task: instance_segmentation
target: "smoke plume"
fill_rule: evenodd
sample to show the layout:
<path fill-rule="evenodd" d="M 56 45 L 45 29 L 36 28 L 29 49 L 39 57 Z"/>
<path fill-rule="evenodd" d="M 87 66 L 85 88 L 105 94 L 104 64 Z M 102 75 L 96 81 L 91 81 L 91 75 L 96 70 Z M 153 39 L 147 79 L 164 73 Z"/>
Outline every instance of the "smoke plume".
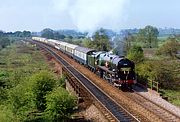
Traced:
<path fill-rule="evenodd" d="M 126 19 L 125 10 L 128 4 L 128 0 L 54 0 L 54 4 L 56 9 L 61 13 L 63 12 L 69 14 L 70 18 L 73 23 L 74 26 L 80 31 L 85 31 L 92 32 L 102 27 L 103 28 L 111 29 L 115 30 L 119 30 L 122 26 L 123 23 Z"/>

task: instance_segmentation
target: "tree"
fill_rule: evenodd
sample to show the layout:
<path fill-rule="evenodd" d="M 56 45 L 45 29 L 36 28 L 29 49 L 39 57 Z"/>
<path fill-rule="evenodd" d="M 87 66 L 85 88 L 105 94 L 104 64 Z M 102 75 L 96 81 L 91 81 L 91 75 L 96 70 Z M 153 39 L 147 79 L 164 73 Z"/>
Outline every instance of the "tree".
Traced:
<path fill-rule="evenodd" d="M 144 45 L 144 47 L 152 48 L 153 47 L 157 47 L 158 46 L 157 43 L 158 40 L 157 37 L 159 33 L 157 28 L 149 25 L 147 26 L 143 29 L 140 29 L 140 30 L 137 37 L 138 37 L 138 41 L 142 42 Z"/>
<path fill-rule="evenodd" d="M 66 37 L 69 38 L 71 41 L 73 38 L 73 36 L 69 35 L 71 36 Z"/>
<path fill-rule="evenodd" d="M 70 118 L 71 114 L 73 113 L 73 109 L 76 105 L 76 99 L 75 97 L 70 95 L 64 88 L 60 87 L 58 87 L 58 88 L 54 90 L 49 94 L 46 95 L 47 106 L 46 107 L 45 114 L 46 118 L 50 120 L 51 121 L 64 121 L 69 118 Z"/>
<path fill-rule="evenodd" d="M 128 33 L 125 37 L 124 39 L 125 45 L 124 44 L 125 48 L 124 46 L 126 52 L 128 52 L 128 51 L 131 47 L 132 44 L 131 44 L 134 40 L 134 36 L 132 34 Z"/>
<path fill-rule="evenodd" d="M 139 46 L 134 45 L 132 48 L 131 47 L 129 51 L 128 52 L 128 56 L 127 54 L 128 59 L 129 59 L 135 62 L 135 63 L 139 63 L 143 61 L 144 57 L 143 51 L 141 47 Z"/>
<path fill-rule="evenodd" d="M 10 40 L 9 39 L 4 37 L 5 38 L 0 38 L 0 47 L 4 48 L 9 45 L 10 45 Z"/>
<path fill-rule="evenodd" d="M 23 31 L 22 33 L 23 37 L 31 37 L 31 32 L 29 31 Z"/>
<path fill-rule="evenodd" d="M 61 34 L 59 35 L 59 39 L 65 39 L 67 37 L 65 35 Z"/>
<path fill-rule="evenodd" d="M 161 46 L 157 51 L 156 54 L 159 55 L 164 55 L 169 56 L 173 58 L 175 58 L 177 53 L 180 48 L 180 45 L 176 39 L 177 38 L 168 38 L 166 43 Z"/>
<path fill-rule="evenodd" d="M 92 42 L 93 48 L 98 50 L 101 51 L 109 51 L 111 49 L 110 42 L 108 37 L 105 33 L 104 29 L 101 28 L 101 29 L 96 32 L 95 33 L 93 36 L 93 41 Z"/>
<path fill-rule="evenodd" d="M 58 32 L 54 32 L 54 39 L 64 39 L 65 37 L 65 35 L 61 34 Z"/>
<path fill-rule="evenodd" d="M 73 44 L 82 46 L 82 40 L 84 39 L 74 39 L 73 42 Z"/>
<path fill-rule="evenodd" d="M 41 35 L 42 37 L 50 39 L 54 39 L 54 33 L 52 29 L 47 28 L 41 31 L 42 34 Z"/>
<path fill-rule="evenodd" d="M 0 30 L 0 37 L 3 37 L 4 36 L 4 32 Z"/>
<path fill-rule="evenodd" d="M 89 48 L 93 48 L 92 41 L 90 38 L 85 38 L 83 41 L 83 46 Z"/>
<path fill-rule="evenodd" d="M 16 31 L 15 33 L 14 31 L 14 36 L 17 37 L 22 37 L 23 36 L 21 31 Z"/>

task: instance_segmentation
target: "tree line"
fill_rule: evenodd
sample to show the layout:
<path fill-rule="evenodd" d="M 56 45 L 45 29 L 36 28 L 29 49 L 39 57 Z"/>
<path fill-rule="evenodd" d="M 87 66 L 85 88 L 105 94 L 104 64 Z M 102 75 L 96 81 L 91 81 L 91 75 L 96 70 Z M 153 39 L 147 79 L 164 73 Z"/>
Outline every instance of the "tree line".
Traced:
<path fill-rule="evenodd" d="M 10 32 L 6 32 L 0 31 L 0 37 L 31 37 L 31 32 L 29 31 L 20 31 Z"/>
<path fill-rule="evenodd" d="M 29 31 L 25 31 L 21 32 L 21 31 L 12 32 L 8 32 L 0 31 L 0 49 L 2 49 L 6 47 L 12 43 L 10 42 L 14 42 L 15 40 L 19 40 L 19 38 L 31 37 L 31 32 Z"/>
<path fill-rule="evenodd" d="M 74 30 L 59 30 L 55 31 L 49 28 L 46 28 L 42 30 L 41 33 L 41 37 L 48 38 L 48 39 L 52 39 L 63 40 L 61 39 L 65 40 L 64 39 L 68 41 L 70 40 L 70 41 L 74 38 L 86 38 L 84 37 L 88 34 L 86 33 L 84 33 L 78 32 Z"/>
<path fill-rule="evenodd" d="M 113 41 L 108 35 L 106 30 L 102 28 L 93 33 L 91 37 L 85 38 L 87 37 L 82 37 L 81 39 L 75 38 L 72 36 L 66 36 L 63 34 L 57 31 L 53 31 L 52 29 L 47 28 L 41 31 L 41 36 L 50 39 L 58 39 L 63 40 L 67 42 L 76 44 L 90 48 L 93 48 L 97 50 L 98 51 L 111 51 L 109 50 L 113 49 L 114 45 L 116 45 L 116 49 L 115 47 L 114 51 L 117 55 L 120 48 L 121 49 L 123 48 L 123 52 L 126 54 L 130 48 L 132 46 L 130 45 L 139 44 L 143 47 L 154 48 L 158 46 L 158 40 L 157 38 L 159 33 L 157 28 L 152 26 L 146 26 L 145 28 L 141 29 L 138 30 L 140 31 L 136 34 L 132 34 L 128 32 L 127 33 L 124 37 L 125 38 L 117 40 L 117 42 Z M 78 41 L 73 41 L 76 40 Z M 121 52 L 120 54 L 122 54 Z M 123 44 L 123 47 L 122 46 Z"/>

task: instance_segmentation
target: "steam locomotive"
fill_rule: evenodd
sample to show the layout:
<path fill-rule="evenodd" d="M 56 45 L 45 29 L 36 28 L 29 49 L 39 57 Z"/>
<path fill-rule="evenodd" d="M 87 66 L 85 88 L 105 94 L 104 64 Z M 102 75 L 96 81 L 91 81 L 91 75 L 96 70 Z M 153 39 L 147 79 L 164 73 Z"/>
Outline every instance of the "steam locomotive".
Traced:
<path fill-rule="evenodd" d="M 83 65 L 87 66 L 90 69 L 97 74 L 102 78 L 106 79 L 109 82 L 115 86 L 120 87 L 130 87 L 130 89 L 132 85 L 136 83 L 135 70 L 135 66 L 133 62 L 126 58 L 111 54 L 107 52 L 101 51 L 97 51 L 93 49 L 87 48 L 61 41 L 52 39 L 48 39 L 39 37 L 32 37 L 32 40 L 39 41 L 50 45 L 66 54 L 74 59 Z"/>

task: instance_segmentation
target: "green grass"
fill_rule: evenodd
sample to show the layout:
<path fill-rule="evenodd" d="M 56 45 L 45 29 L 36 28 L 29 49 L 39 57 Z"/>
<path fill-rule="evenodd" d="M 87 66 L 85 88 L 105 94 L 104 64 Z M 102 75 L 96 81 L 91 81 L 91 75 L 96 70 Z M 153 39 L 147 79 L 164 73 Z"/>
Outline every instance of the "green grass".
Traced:
<path fill-rule="evenodd" d="M 167 41 L 164 40 L 160 40 L 162 41 L 158 41 L 158 47 L 160 47 Z"/>
<path fill-rule="evenodd" d="M 164 90 L 165 94 L 164 92 L 164 96 L 167 96 L 168 97 L 168 101 L 175 105 L 180 107 L 180 92 L 178 89 L 177 91 L 173 90 Z"/>
<path fill-rule="evenodd" d="M 38 51 L 32 47 L 28 45 L 20 44 L 14 44 L 9 47 L 5 49 L 3 49 L 0 53 L 0 62 L 5 63 L 5 64 L 8 68 L 12 68 L 19 69 L 26 67 L 27 68 L 35 68 L 35 66 L 40 66 L 42 68 L 47 68 L 47 65 L 42 65 L 40 64 L 45 63 L 45 57 L 43 57 L 43 55 Z M 2 67 L 1 66 L 3 66 L 4 65 L 2 65 L 1 64 L 0 67 L 0 68 L 4 68 Z"/>
<path fill-rule="evenodd" d="M 24 44 L 19 42 L 18 44 L 13 44 L 10 46 L 0 51 L 0 73 L 3 72 L 7 73 L 8 74 L 8 78 L 7 76 L 5 80 L 9 82 L 6 84 L 10 84 L 12 88 L 13 87 L 19 84 L 19 82 L 23 81 L 24 78 L 30 76 L 30 75 L 38 72 L 41 70 L 49 70 L 49 68 L 45 60 L 45 57 L 37 50 L 29 45 Z"/>
<path fill-rule="evenodd" d="M 160 40 L 165 40 L 170 36 L 161 36 L 157 38 Z"/>

